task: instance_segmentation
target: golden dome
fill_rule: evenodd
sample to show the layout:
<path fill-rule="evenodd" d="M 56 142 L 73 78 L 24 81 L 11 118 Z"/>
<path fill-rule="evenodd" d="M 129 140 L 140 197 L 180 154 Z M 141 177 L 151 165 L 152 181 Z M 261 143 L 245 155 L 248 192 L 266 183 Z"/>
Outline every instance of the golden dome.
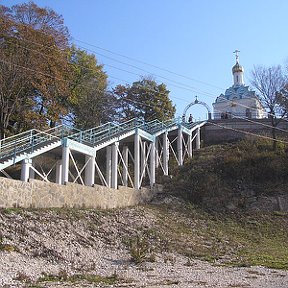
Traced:
<path fill-rule="evenodd" d="M 244 70 L 243 66 L 241 66 L 237 61 L 236 63 L 233 67 L 232 70 L 233 74 L 237 72 L 244 72 Z"/>

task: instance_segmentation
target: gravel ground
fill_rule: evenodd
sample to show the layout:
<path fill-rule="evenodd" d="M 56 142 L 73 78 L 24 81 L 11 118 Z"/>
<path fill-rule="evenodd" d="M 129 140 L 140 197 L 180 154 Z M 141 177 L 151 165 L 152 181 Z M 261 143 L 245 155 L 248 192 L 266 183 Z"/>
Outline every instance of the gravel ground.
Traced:
<path fill-rule="evenodd" d="M 98 251 L 86 251 L 82 249 L 79 264 L 84 266 L 85 273 L 93 273 L 104 276 L 110 276 L 116 273 L 118 278 L 120 279 L 118 284 L 111 285 L 99 284 L 97 285 L 83 281 L 77 284 L 64 281 L 58 282 L 40 282 L 39 287 L 222 287 L 268 287 L 287 288 L 288 282 L 288 273 L 285 271 L 274 270 L 261 267 L 243 268 L 220 267 L 214 266 L 206 262 L 195 260 L 191 261 L 187 267 L 187 259 L 179 255 L 169 254 L 170 261 L 164 261 L 163 257 L 159 257 L 154 263 L 147 263 L 139 265 L 132 264 L 126 252 L 124 251 L 115 251 L 106 249 Z M 40 259 L 32 259 L 16 252 L 4 253 L 2 252 L 0 258 L 0 282 L 1 287 L 29 287 L 29 281 L 36 281 L 41 275 L 44 272 L 48 274 L 56 274 L 63 270 L 70 274 L 79 273 L 80 266 L 76 270 L 69 262 L 65 263 L 53 263 Z M 28 278 L 22 277 L 22 281 L 12 280 L 21 274 Z"/>
<path fill-rule="evenodd" d="M 53 211 L 36 211 L 0 212 L 0 223 L 2 243 L 2 249 L 0 249 L 0 287 L 124 287 L 239 287 L 245 287 L 288 288 L 288 271 L 276 270 L 260 267 L 229 267 L 213 264 L 166 251 L 157 252 L 153 253 L 153 259 L 137 264 L 131 260 L 130 251 L 125 243 L 126 237 L 136 234 L 140 227 L 150 228 L 156 221 L 155 215 L 149 213 L 143 208 L 137 207 L 106 214 L 86 211 L 74 215 L 71 211 L 67 214 Z M 74 282 L 68 281 L 71 275 L 95 275 L 102 276 L 102 281 L 81 280 Z M 43 275 L 58 275 L 59 280 L 43 281 Z M 116 279 L 115 284 L 109 284 L 105 281 L 111 277 Z"/>

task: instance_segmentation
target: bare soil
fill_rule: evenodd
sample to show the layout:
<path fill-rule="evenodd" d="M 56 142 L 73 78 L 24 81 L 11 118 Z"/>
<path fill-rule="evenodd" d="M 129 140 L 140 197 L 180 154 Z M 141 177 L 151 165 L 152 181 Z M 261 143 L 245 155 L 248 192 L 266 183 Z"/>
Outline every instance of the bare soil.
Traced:
<path fill-rule="evenodd" d="M 0 287 L 158 287 L 266 287 L 288 288 L 288 272 L 284 270 L 279 270 L 262 267 L 234 267 L 225 265 L 225 259 L 231 258 L 233 246 L 228 243 L 224 254 L 215 261 L 206 261 L 196 256 L 200 243 L 202 250 L 212 244 L 210 240 L 200 233 L 192 231 L 201 231 L 196 227 L 205 225 L 205 218 L 184 217 L 178 203 L 167 205 L 149 205 L 110 211 L 53 209 L 45 210 L 0 209 L 0 233 L 1 238 L 0 261 Z M 172 207 L 178 206 L 177 211 Z M 178 225 L 176 230 L 173 223 Z"/>

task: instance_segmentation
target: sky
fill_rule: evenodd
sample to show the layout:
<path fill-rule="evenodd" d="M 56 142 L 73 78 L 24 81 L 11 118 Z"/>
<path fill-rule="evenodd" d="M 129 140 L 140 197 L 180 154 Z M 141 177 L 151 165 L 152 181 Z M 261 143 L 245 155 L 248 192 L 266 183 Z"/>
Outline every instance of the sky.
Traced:
<path fill-rule="evenodd" d="M 255 66 L 260 65 L 268 67 L 276 65 L 286 66 L 288 57 L 288 20 L 287 16 L 288 6 L 288 0 L 245 0 L 239 1 L 221 0 L 79 0 L 34 0 L 39 7 L 49 7 L 62 16 L 71 36 L 71 42 L 80 48 L 96 55 L 98 63 L 104 65 L 104 70 L 108 75 L 110 88 L 120 84 L 130 84 L 139 80 L 141 76 L 153 76 L 157 83 L 165 83 L 170 93 L 170 98 L 176 107 L 176 116 L 182 116 L 185 107 L 197 99 L 208 104 L 212 111 L 212 104 L 218 96 L 233 84 L 232 68 L 235 63 L 235 55 L 232 51 L 239 50 L 239 62 L 245 69 L 244 80 L 246 85 L 250 85 L 251 72 Z M 207 116 L 207 109 L 200 105 L 194 105 L 186 112 L 193 115 L 194 120 L 205 120 Z M 28 1 L 0 0 L 0 4 L 8 7 Z"/>

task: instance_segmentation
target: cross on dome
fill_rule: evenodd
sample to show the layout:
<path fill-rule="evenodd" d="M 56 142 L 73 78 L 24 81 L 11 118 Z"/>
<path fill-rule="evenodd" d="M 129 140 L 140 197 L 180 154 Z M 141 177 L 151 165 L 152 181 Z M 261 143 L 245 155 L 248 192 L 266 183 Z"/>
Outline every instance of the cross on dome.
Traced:
<path fill-rule="evenodd" d="M 236 63 L 232 68 L 232 72 L 234 80 L 234 86 L 243 85 L 244 85 L 244 77 L 243 72 L 244 74 L 244 68 L 239 63 L 239 53 L 240 51 L 236 49 L 233 53 L 235 54 L 236 58 Z"/>
<path fill-rule="evenodd" d="M 236 58 L 236 63 L 240 62 L 238 61 L 239 59 L 239 55 L 238 54 L 240 51 L 236 49 L 233 53 L 235 54 Z"/>

